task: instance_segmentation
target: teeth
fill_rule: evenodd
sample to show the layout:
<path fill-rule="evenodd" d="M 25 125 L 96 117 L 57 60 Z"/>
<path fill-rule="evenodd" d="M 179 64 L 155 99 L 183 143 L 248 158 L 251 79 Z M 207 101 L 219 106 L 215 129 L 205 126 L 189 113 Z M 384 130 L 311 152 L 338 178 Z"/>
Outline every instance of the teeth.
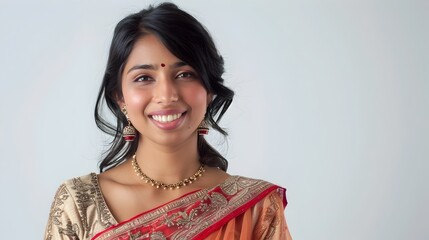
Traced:
<path fill-rule="evenodd" d="M 157 121 L 163 123 L 170 122 L 175 120 L 181 117 L 182 113 L 178 113 L 180 114 L 164 115 L 152 115 L 152 118 Z"/>

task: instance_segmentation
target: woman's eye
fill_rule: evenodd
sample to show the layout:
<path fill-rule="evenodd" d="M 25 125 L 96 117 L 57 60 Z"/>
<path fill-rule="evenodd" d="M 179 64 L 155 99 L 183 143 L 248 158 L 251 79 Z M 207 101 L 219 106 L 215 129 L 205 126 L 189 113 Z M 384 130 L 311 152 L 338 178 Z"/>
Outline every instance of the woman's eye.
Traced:
<path fill-rule="evenodd" d="M 181 72 L 183 73 L 179 73 L 177 76 L 177 78 L 194 78 L 195 76 L 196 75 L 190 72 Z"/>
<path fill-rule="evenodd" d="M 152 80 L 152 78 L 148 76 L 142 75 L 144 76 L 140 76 L 135 79 L 135 82 L 144 82 Z"/>

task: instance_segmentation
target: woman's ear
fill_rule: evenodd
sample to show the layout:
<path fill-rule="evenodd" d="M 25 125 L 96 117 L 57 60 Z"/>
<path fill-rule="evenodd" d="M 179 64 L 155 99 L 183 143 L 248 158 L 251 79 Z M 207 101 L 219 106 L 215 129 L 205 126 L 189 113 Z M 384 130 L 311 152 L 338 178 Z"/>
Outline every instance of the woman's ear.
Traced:
<path fill-rule="evenodd" d="M 120 108 L 121 109 L 125 106 L 125 102 L 123 98 L 123 96 L 116 95 L 115 97 L 116 101 L 116 102 Z"/>
<path fill-rule="evenodd" d="M 207 96 L 207 106 L 211 103 L 214 97 L 214 94 L 212 93 L 208 93 Z"/>

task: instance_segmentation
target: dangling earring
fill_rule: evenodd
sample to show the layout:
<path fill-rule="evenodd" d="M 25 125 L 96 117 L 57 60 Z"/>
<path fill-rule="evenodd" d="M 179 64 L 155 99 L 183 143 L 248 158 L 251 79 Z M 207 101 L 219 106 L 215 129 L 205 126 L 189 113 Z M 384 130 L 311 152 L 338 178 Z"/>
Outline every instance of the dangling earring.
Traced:
<path fill-rule="evenodd" d="M 207 124 L 205 120 L 203 120 L 200 124 L 197 129 L 198 135 L 207 135 L 209 133 L 209 129 Z"/>
<path fill-rule="evenodd" d="M 122 109 L 122 111 L 126 117 L 126 118 L 128 122 L 128 126 L 125 126 L 123 130 L 123 137 L 126 142 L 130 142 L 134 141 L 136 134 L 136 129 L 132 126 L 127 113 L 127 111 L 125 105 Z"/>

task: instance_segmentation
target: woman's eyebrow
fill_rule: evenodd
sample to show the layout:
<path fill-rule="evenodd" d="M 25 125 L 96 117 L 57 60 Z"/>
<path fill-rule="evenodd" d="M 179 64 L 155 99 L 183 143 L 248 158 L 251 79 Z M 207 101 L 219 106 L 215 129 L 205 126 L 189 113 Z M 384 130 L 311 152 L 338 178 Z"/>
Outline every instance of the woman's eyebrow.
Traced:
<path fill-rule="evenodd" d="M 149 64 L 143 64 L 139 65 L 136 65 L 131 68 L 127 71 L 127 74 L 131 72 L 132 71 L 140 69 L 154 70 L 157 68 L 153 65 Z"/>
<path fill-rule="evenodd" d="M 180 62 L 177 62 L 171 65 L 171 68 L 178 68 L 183 66 L 187 66 L 188 64 L 182 61 L 178 61 Z"/>
<path fill-rule="evenodd" d="M 131 72 L 132 71 L 140 69 L 152 70 L 156 70 L 158 67 L 152 64 L 139 64 L 134 66 L 127 71 L 127 74 Z M 182 61 L 180 61 L 175 63 L 171 65 L 170 64 L 170 68 L 178 68 L 183 66 L 187 66 L 188 64 Z"/>

